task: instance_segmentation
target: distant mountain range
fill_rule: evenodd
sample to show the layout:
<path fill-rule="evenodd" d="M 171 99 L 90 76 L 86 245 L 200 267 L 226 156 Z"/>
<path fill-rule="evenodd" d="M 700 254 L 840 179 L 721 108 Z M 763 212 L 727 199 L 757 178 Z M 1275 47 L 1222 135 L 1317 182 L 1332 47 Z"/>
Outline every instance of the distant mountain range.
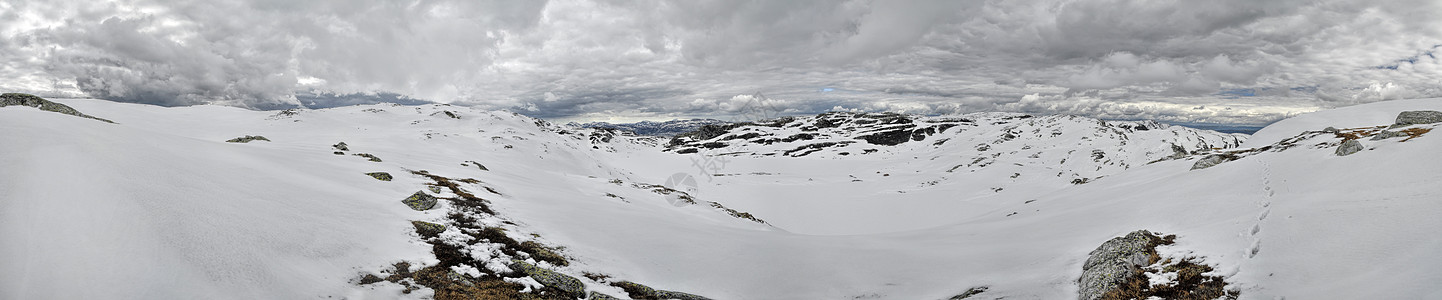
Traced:
<path fill-rule="evenodd" d="M 660 122 L 644 121 L 633 123 L 614 124 L 605 122 L 596 122 L 580 123 L 572 122 L 567 125 L 588 128 L 605 128 L 623 130 L 633 132 L 638 135 L 657 136 L 672 136 L 696 130 L 703 126 L 709 125 L 728 124 L 729 122 L 713 119 L 698 119 L 678 120 Z"/>

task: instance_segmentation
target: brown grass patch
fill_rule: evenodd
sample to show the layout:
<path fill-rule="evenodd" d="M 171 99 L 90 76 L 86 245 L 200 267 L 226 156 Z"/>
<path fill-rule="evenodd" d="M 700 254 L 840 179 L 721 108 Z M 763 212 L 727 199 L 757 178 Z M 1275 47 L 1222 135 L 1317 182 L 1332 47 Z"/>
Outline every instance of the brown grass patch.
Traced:
<path fill-rule="evenodd" d="M 1402 130 L 1399 131 L 1408 135 L 1408 137 L 1399 142 L 1405 142 L 1414 138 L 1419 137 L 1426 133 L 1430 132 L 1433 129 L 1429 128 L 1410 128 Z"/>

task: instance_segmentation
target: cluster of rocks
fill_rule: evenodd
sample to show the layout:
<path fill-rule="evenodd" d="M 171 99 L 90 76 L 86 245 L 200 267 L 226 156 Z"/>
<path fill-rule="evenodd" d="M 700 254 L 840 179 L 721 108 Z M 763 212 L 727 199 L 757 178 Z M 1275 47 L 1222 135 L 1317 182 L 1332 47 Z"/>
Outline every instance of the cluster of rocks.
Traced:
<path fill-rule="evenodd" d="M 224 141 L 231 143 L 248 143 L 254 141 L 268 141 L 266 142 L 272 141 L 267 138 L 263 136 L 258 136 L 247 135 L 243 136 Z"/>

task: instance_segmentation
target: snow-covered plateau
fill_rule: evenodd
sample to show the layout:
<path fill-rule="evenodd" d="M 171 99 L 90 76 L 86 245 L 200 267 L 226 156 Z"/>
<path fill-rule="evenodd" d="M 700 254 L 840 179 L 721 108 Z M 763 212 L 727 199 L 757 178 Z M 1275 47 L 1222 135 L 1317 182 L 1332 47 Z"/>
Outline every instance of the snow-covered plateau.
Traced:
<path fill-rule="evenodd" d="M 1113 289 L 1155 298 L 1324 299 L 1442 299 L 1442 239 L 1434 235 L 1442 226 L 1442 133 L 1427 133 L 1442 123 L 1396 124 L 1402 112 L 1442 110 L 1442 99 L 1384 101 L 1301 115 L 1272 124 L 1253 135 L 1227 134 L 1143 121 L 1104 121 L 1082 117 L 987 113 L 927 117 L 880 113 L 833 113 L 733 124 L 714 124 L 671 138 L 554 124 L 516 114 L 445 105 L 366 105 L 312 110 L 256 111 L 220 106 L 163 107 L 86 99 L 49 99 L 74 109 L 22 103 L 0 109 L 0 299 L 400 299 L 517 298 L 578 299 L 1091 299 Z"/>

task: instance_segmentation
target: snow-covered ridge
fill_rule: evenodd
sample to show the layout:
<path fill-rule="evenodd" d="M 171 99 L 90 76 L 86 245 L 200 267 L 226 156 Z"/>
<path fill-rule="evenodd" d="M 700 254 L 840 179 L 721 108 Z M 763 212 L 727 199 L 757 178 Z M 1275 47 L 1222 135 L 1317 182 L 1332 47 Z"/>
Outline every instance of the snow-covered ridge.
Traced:
<path fill-rule="evenodd" d="M 945 116 L 916 116 L 888 113 L 865 113 L 833 112 L 811 117 L 792 117 L 749 123 L 704 126 L 699 130 L 674 137 L 666 145 L 666 150 L 681 154 L 712 156 L 727 156 L 839 158 L 849 156 L 901 157 L 922 155 L 939 162 L 957 161 L 939 157 L 961 157 L 961 161 L 949 165 L 945 173 L 974 172 L 993 165 L 1017 171 L 1004 174 L 1012 178 L 1050 171 L 1063 182 L 1083 183 L 1133 167 L 1168 159 L 1173 159 L 1239 146 L 1248 136 L 1243 134 L 1228 134 L 1163 124 L 1152 121 L 1107 121 L 1068 115 L 1040 116 L 1012 113 L 979 113 Z"/>
<path fill-rule="evenodd" d="M 634 123 L 627 123 L 615 124 L 604 122 L 595 122 L 581 123 L 571 122 L 566 125 L 587 128 L 602 128 L 617 129 L 631 132 L 638 135 L 659 136 L 671 136 L 692 131 L 706 125 L 726 124 L 728 122 L 712 119 L 690 119 L 686 120 L 675 120 L 659 122 L 647 121 L 642 121 Z"/>
<path fill-rule="evenodd" d="M 833 115 L 838 126 L 822 128 L 814 118 L 796 118 L 780 126 L 736 126 L 708 139 L 681 144 L 726 142 L 724 147 L 678 155 L 667 139 L 559 125 L 514 114 L 442 105 L 408 106 L 372 105 L 277 113 L 212 106 L 168 108 L 93 100 L 61 99 L 55 101 L 118 122 L 110 124 L 23 107 L 0 107 L 0 238 L 0 298 L 195 298 L 199 299 L 362 298 L 422 298 L 463 290 L 465 281 L 544 296 L 598 293 L 614 296 L 700 295 L 716 299 L 947 299 L 964 295 L 979 299 L 1072 299 L 1083 293 L 1080 280 L 1092 252 L 1133 231 L 1148 230 L 1168 240 L 1146 251 L 1162 260 L 1133 262 L 1157 285 L 1181 279 L 1165 271 L 1185 262 L 1244 299 L 1384 298 L 1436 299 L 1442 261 L 1433 257 L 1442 241 L 1428 238 L 1437 229 L 1442 161 L 1433 158 L 1442 144 L 1432 123 L 1389 128 L 1400 111 L 1442 109 L 1442 99 L 1383 102 L 1300 116 L 1265 129 L 1246 141 L 1247 148 L 1222 149 L 1245 138 L 1143 123 L 1102 121 L 1076 117 L 981 114 L 932 119 L 911 117 L 908 141 L 894 145 L 873 144 L 859 137 L 902 129 L 900 118 Z M 416 210 L 401 201 L 420 192 L 439 199 L 431 209 Z M 1225 153 L 1237 158 L 1205 168 L 1193 169 L 1200 159 Z M 841 141 L 802 156 L 783 153 L 816 143 Z M 801 133 L 815 134 L 812 140 L 759 142 Z M 439 275 L 463 286 L 415 282 Z M 697 169 L 706 159 L 727 159 L 715 169 Z M 1348 139 L 1362 146 L 1359 151 L 1338 155 Z M 224 142 L 244 136 L 264 136 L 246 143 Z M 395 265 L 409 261 L 403 277 Z"/>

